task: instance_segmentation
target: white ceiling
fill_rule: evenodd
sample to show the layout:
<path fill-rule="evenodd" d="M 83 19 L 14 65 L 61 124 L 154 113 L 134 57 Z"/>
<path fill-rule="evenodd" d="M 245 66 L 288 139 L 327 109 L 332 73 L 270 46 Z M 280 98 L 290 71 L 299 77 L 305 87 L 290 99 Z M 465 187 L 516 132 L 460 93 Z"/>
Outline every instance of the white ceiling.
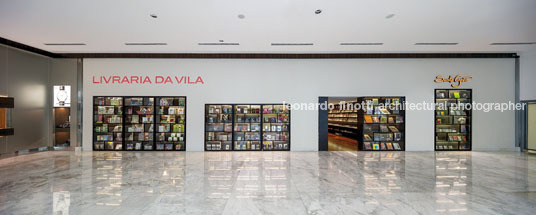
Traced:
<path fill-rule="evenodd" d="M 112 53 L 116 52 L 127 53 L 135 52 L 154 53 L 203 53 L 207 52 L 230 53 L 244 52 L 265 53 L 297 53 L 428 52 L 484 52 L 529 51 L 536 50 L 536 45 L 496 46 L 488 45 L 495 42 L 536 42 L 536 0 L 262 0 L 116 0 L 112 1 L 106 0 L 0 0 L 0 36 L 8 39 L 52 52 L 65 53 Z M 237 46 L 201 46 L 197 43 L 220 41 L 241 44 Z M 460 43 L 454 46 L 415 46 L 420 42 L 439 42 Z M 271 46 L 271 43 L 313 43 L 313 46 Z M 380 46 L 341 46 L 340 43 L 385 43 Z M 167 46 L 126 46 L 125 43 L 167 43 Z M 85 43 L 85 46 L 47 46 L 43 43 Z M 385 19 L 390 14 L 396 14 L 392 19 Z M 318 9 L 323 10 L 320 15 L 313 12 Z M 155 19 L 149 16 L 153 13 L 159 16 Z M 239 14 L 245 15 L 245 19 L 238 19 Z"/>

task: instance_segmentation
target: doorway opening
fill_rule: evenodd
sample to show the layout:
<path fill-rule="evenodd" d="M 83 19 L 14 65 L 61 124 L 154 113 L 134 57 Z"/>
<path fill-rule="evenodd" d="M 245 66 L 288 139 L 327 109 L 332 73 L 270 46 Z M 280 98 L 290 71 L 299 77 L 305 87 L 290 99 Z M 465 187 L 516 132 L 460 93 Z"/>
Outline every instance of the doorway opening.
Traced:
<path fill-rule="evenodd" d="M 358 117 L 357 110 L 349 109 L 345 108 L 343 104 L 352 104 L 357 102 L 357 97 L 328 97 L 327 101 L 329 105 L 333 109 L 328 110 L 328 151 L 358 151 Z"/>

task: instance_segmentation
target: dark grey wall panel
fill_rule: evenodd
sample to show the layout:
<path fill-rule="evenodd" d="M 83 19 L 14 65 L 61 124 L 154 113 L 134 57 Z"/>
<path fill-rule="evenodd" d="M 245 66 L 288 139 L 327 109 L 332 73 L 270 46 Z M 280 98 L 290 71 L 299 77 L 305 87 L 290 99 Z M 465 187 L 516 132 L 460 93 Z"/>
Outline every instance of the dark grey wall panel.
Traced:
<path fill-rule="evenodd" d="M 31 149 L 48 146 L 50 134 L 49 122 L 51 109 L 51 98 L 49 86 L 49 78 L 51 67 L 51 59 L 46 57 L 15 49 L 2 46 L 0 50 L 0 61 L 1 73 L 0 80 L 4 80 L 8 83 L 1 83 L 0 92 L 3 95 L 15 98 L 15 108 L 13 111 L 13 125 L 15 129 L 15 135 L 4 138 L 3 149 L 0 153 L 10 153 L 22 150 Z"/>
<path fill-rule="evenodd" d="M 328 151 L 328 114 L 329 110 L 325 109 L 319 109 L 318 115 L 319 119 L 318 126 L 318 134 L 319 138 L 318 149 L 320 151 Z M 319 97 L 319 104 L 327 103 L 328 101 L 328 97 Z"/>
<path fill-rule="evenodd" d="M 0 96 L 7 96 L 8 85 L 7 74 L 7 47 L 3 46 L 0 46 Z M 0 154 L 6 153 L 7 143 L 7 138 L 9 137 L 0 137 Z"/>

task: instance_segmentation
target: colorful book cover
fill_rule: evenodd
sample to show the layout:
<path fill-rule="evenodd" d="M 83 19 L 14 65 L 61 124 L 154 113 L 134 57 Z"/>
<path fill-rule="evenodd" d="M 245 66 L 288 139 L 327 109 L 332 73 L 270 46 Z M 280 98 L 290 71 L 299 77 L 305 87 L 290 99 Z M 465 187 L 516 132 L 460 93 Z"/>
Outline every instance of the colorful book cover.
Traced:
<path fill-rule="evenodd" d="M 380 148 L 379 144 L 377 143 L 373 143 L 372 146 L 373 150 L 379 150 Z"/>

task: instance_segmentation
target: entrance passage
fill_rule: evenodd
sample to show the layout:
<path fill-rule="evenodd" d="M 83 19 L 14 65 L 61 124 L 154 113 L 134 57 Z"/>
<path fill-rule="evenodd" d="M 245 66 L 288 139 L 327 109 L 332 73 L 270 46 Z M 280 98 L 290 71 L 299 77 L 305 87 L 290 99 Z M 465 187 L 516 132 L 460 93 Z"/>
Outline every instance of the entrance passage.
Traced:
<path fill-rule="evenodd" d="M 357 110 L 350 110 L 343 107 L 340 105 L 346 104 L 357 103 L 357 97 L 328 97 L 328 103 L 332 109 L 328 111 L 328 151 L 358 151 L 358 125 Z"/>

